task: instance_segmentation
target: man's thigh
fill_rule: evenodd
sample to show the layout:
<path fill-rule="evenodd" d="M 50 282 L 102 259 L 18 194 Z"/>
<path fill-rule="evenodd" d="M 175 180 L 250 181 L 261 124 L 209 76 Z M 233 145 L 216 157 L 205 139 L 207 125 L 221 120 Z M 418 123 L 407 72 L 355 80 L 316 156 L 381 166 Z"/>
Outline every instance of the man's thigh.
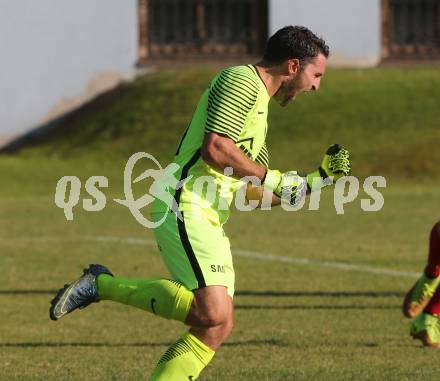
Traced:
<path fill-rule="evenodd" d="M 234 293 L 235 276 L 229 240 L 221 227 L 201 215 L 192 213 L 183 213 L 183 221 L 179 220 L 174 213 L 168 213 L 167 217 L 162 225 L 155 229 L 155 236 L 164 261 L 173 278 L 182 283 L 191 290 L 217 285 L 226 287 L 228 295 L 232 297 Z"/>

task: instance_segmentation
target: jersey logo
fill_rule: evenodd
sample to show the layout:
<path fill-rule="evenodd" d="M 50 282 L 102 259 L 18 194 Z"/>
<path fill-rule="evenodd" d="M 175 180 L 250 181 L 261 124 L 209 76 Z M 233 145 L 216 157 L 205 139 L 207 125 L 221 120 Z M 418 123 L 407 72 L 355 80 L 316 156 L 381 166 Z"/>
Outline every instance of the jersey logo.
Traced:
<path fill-rule="evenodd" d="M 211 271 L 214 272 L 218 272 L 225 273 L 225 269 L 223 265 L 211 265 Z"/>
<path fill-rule="evenodd" d="M 152 298 L 150 302 L 151 306 L 152 313 L 155 314 L 156 314 L 155 308 L 154 306 L 156 302 L 156 299 L 154 298 Z"/>
<path fill-rule="evenodd" d="M 239 147 L 246 155 L 252 159 L 252 151 L 254 139 L 252 136 L 251 138 L 247 138 L 240 140 L 237 141 L 237 144 L 240 144 Z"/>
<path fill-rule="evenodd" d="M 254 139 L 255 138 L 252 137 L 243 139 L 237 141 L 237 145 L 239 143 L 245 143 L 249 142 L 249 146 L 251 150 L 253 149 L 253 145 Z M 243 144 L 241 145 L 245 146 L 245 144 Z"/>

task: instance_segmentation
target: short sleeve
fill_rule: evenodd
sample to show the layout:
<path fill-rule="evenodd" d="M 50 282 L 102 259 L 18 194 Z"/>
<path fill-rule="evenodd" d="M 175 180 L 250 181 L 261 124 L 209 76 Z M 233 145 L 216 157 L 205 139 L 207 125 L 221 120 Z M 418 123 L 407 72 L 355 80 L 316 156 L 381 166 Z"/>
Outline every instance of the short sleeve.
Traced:
<path fill-rule="evenodd" d="M 236 143 L 246 122 L 246 117 L 254 106 L 258 95 L 259 87 L 255 79 L 247 75 L 243 71 L 233 67 L 222 71 L 218 77 L 213 82 L 209 91 L 207 114 L 205 132 L 215 132 L 229 137 Z"/>
<path fill-rule="evenodd" d="M 255 161 L 260 164 L 267 168 L 269 168 L 269 153 L 267 147 L 265 142 L 261 149 L 256 158 Z"/>

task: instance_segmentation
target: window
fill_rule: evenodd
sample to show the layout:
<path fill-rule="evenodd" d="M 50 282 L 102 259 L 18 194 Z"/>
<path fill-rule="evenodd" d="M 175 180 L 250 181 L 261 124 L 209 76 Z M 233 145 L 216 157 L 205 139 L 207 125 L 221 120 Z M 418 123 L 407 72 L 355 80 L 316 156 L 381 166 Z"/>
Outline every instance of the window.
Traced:
<path fill-rule="evenodd" d="M 440 58 L 440 0 L 382 0 L 382 54 L 384 58 Z"/>
<path fill-rule="evenodd" d="M 140 62 L 153 58 L 173 58 L 177 56 L 193 57 L 208 56 L 236 56 L 261 53 L 267 38 L 267 0 L 139 0 L 140 34 Z"/>

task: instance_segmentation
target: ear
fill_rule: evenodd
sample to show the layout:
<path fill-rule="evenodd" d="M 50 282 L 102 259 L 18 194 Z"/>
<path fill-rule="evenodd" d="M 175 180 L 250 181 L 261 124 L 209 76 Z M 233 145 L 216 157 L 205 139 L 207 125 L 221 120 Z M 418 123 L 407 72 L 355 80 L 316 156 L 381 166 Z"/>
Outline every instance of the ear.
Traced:
<path fill-rule="evenodd" d="M 287 62 L 287 68 L 288 74 L 289 76 L 298 74 L 298 73 L 300 70 L 300 62 L 299 60 L 295 58 L 296 59 L 289 59 Z"/>

